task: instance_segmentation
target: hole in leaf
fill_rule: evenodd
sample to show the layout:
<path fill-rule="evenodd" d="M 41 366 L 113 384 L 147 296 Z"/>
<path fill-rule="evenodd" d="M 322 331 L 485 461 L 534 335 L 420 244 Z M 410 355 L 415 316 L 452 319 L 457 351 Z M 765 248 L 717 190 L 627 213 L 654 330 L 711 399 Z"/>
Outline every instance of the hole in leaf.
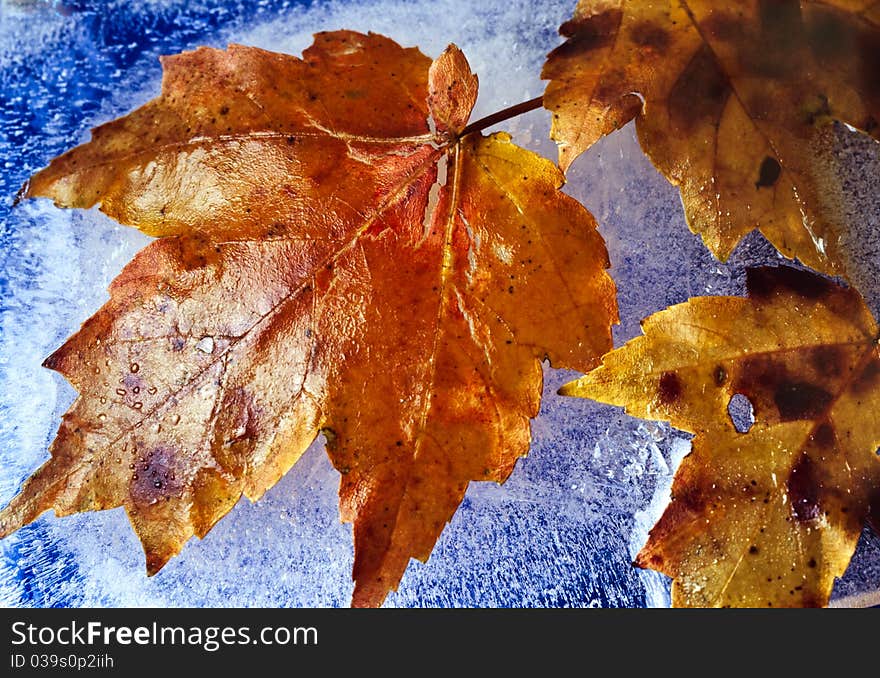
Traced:
<path fill-rule="evenodd" d="M 777 181 L 781 173 L 781 167 L 778 161 L 769 156 L 764 158 L 759 170 L 759 178 L 756 184 L 756 188 L 769 187 L 773 186 Z"/>
<path fill-rule="evenodd" d="M 737 393 L 731 397 L 728 406 L 728 413 L 734 426 L 739 433 L 747 433 L 751 428 L 755 421 L 753 406 L 751 402 L 745 395 Z"/>

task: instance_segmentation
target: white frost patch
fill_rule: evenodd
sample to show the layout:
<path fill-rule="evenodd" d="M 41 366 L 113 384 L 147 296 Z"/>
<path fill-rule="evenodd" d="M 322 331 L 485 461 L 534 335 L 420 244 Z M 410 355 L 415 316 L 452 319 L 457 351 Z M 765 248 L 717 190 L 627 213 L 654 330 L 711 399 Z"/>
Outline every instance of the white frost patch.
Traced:
<path fill-rule="evenodd" d="M 511 265 L 513 262 L 513 250 L 507 243 L 498 243 L 493 246 L 493 252 L 498 260 L 507 265 Z"/>
<path fill-rule="evenodd" d="M 448 156 L 444 155 L 438 160 L 437 173 L 437 178 L 430 188 L 428 198 L 423 217 L 423 233 L 419 245 L 426 241 L 430 234 L 434 219 L 437 206 L 439 202 L 440 191 L 446 185 L 447 177 Z"/>
<path fill-rule="evenodd" d="M 195 349 L 196 349 L 207 354 L 213 353 L 214 349 L 214 342 L 213 337 L 209 336 L 205 336 L 195 345 Z"/>

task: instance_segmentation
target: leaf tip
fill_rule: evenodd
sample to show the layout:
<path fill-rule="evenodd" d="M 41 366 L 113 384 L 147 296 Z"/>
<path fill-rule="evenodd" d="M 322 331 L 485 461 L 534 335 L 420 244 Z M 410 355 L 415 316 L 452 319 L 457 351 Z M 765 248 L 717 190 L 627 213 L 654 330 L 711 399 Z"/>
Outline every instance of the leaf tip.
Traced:
<path fill-rule="evenodd" d="M 455 43 L 450 42 L 444 50 L 440 57 L 448 53 L 452 54 L 456 58 L 461 58 L 466 60 L 462 51 Z M 460 54 L 460 57 L 456 56 Z"/>
<path fill-rule="evenodd" d="M 10 535 L 18 529 L 13 522 L 8 521 L 5 517 L 6 509 L 0 512 L 0 539 L 3 539 Z"/>
<path fill-rule="evenodd" d="M 24 199 L 30 197 L 30 190 L 31 180 L 29 177 L 19 189 L 13 199 L 11 207 L 16 207 Z"/>
<path fill-rule="evenodd" d="M 557 390 L 557 394 L 561 396 L 570 396 L 575 397 L 579 395 L 579 386 L 580 380 L 576 380 L 571 382 L 567 383 L 562 386 Z"/>
<path fill-rule="evenodd" d="M 375 581 L 372 586 L 368 583 L 362 583 L 356 580 L 354 589 L 351 600 L 350 608 L 379 608 L 383 605 L 389 591 L 385 586 L 378 585 Z"/>
<path fill-rule="evenodd" d="M 649 569 L 646 553 L 644 548 L 641 549 L 635 557 L 631 563 L 631 567 L 639 569 Z"/>
<path fill-rule="evenodd" d="M 559 144 L 558 157 L 558 165 L 564 178 L 574 161 L 575 156 L 567 145 Z"/>
<path fill-rule="evenodd" d="M 148 577 L 152 577 L 158 573 L 167 563 L 170 557 L 165 557 L 155 553 L 148 553 L 146 555 L 146 573 Z"/>
<path fill-rule="evenodd" d="M 454 43 L 450 43 L 439 57 L 431 64 L 428 75 L 429 91 L 428 101 L 432 116 L 440 132 L 447 132 L 453 136 L 458 135 L 465 127 L 476 102 L 479 84 L 477 75 L 473 73 L 464 54 Z"/>
<path fill-rule="evenodd" d="M 0 539 L 6 538 L 36 519 L 46 509 L 37 503 L 27 501 L 24 487 L 19 494 L 12 499 L 0 512 Z"/>
<path fill-rule="evenodd" d="M 61 358 L 60 353 L 61 349 L 58 349 L 51 354 L 42 361 L 41 365 L 42 367 L 53 370 L 58 371 L 61 363 Z"/>

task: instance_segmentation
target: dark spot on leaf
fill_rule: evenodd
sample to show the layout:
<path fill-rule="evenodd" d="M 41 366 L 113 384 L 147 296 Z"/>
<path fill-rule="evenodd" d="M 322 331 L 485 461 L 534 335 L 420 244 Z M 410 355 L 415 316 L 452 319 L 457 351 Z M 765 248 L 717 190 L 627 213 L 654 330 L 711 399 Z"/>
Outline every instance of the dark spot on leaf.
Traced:
<path fill-rule="evenodd" d="M 797 58 L 799 44 L 803 39 L 803 25 L 800 4 L 793 0 L 759 0 L 760 24 L 760 41 L 761 49 L 753 50 L 749 55 L 749 65 L 758 73 L 771 76 L 781 76 L 801 64 Z"/>
<path fill-rule="evenodd" d="M 147 506 L 166 496 L 179 494 L 182 486 L 176 481 L 175 466 L 176 450 L 169 446 L 159 446 L 148 453 L 141 463 L 139 472 L 133 474 L 129 489 L 129 494 L 136 505 Z"/>
<path fill-rule="evenodd" d="M 821 346 L 810 352 L 810 361 L 817 373 L 824 377 L 831 378 L 836 378 L 843 375 L 846 365 L 846 352 L 844 348 L 840 346 Z"/>
<path fill-rule="evenodd" d="M 799 522 L 807 522 L 818 518 L 821 512 L 819 500 L 819 479 L 816 466 L 809 455 L 803 452 L 791 471 L 787 483 L 787 490 L 793 515 Z"/>
<path fill-rule="evenodd" d="M 849 58 L 856 39 L 854 22 L 846 19 L 836 11 L 817 8 L 810 13 L 807 27 L 807 34 L 808 42 L 813 53 L 826 68 L 839 59 Z"/>
<path fill-rule="evenodd" d="M 862 371 L 853 381 L 851 387 L 855 394 L 862 394 L 875 388 L 880 380 L 880 359 L 875 355 L 867 364 Z"/>
<path fill-rule="evenodd" d="M 815 418 L 824 412 L 833 399 L 832 394 L 820 387 L 807 382 L 788 380 L 784 380 L 779 384 L 774 393 L 773 398 L 783 421 L 789 421 Z"/>
<path fill-rule="evenodd" d="M 733 15 L 724 13 L 720 8 L 713 8 L 712 12 L 705 20 L 701 22 L 701 28 L 704 33 L 720 41 L 730 42 L 741 40 L 743 33 L 744 22 L 739 18 Z"/>
<path fill-rule="evenodd" d="M 641 21 L 632 27 L 630 31 L 630 36 L 633 42 L 641 47 L 647 47 L 660 54 L 664 53 L 667 49 L 670 43 L 670 37 L 667 31 L 649 21 Z"/>
<path fill-rule="evenodd" d="M 623 10 L 613 9 L 602 13 L 580 18 L 576 18 L 565 22 L 560 26 L 559 33 L 565 38 L 575 38 L 580 43 L 579 52 L 597 49 L 611 44 L 618 32 L 623 16 Z M 559 52 L 574 40 L 570 40 L 566 44 L 559 47 L 553 54 Z"/>
<path fill-rule="evenodd" d="M 804 608 L 821 608 L 825 606 L 825 602 L 819 599 L 815 594 L 811 593 L 803 593 L 801 597 L 801 606 Z"/>
<path fill-rule="evenodd" d="M 834 283 L 814 273 L 786 266 L 766 266 L 747 269 L 746 283 L 749 297 L 758 300 L 768 299 L 774 295 L 784 291 L 793 292 L 807 299 L 819 299 L 836 289 Z"/>
<path fill-rule="evenodd" d="M 764 417 L 771 413 L 774 406 L 773 395 L 787 375 L 784 364 L 777 363 L 769 356 L 758 355 L 746 358 L 742 361 L 740 371 L 735 382 L 732 386 L 735 393 L 743 394 L 750 401 L 755 417 Z"/>
<path fill-rule="evenodd" d="M 880 535 L 880 486 L 876 486 L 869 492 L 868 502 L 867 521 L 876 534 Z"/>
<path fill-rule="evenodd" d="M 781 166 L 777 160 L 767 155 L 763 160 L 759 169 L 759 178 L 755 185 L 757 189 L 765 187 L 773 187 L 781 175 Z"/>
<path fill-rule="evenodd" d="M 658 390 L 659 399 L 661 403 L 668 405 L 676 401 L 681 397 L 682 391 L 681 383 L 677 375 L 673 372 L 666 371 L 662 374 L 659 381 Z"/>
<path fill-rule="evenodd" d="M 755 545 L 751 545 L 748 551 L 750 555 L 755 555 L 759 553 L 759 548 Z"/>
<path fill-rule="evenodd" d="M 695 514 L 701 513 L 705 508 L 707 504 L 706 498 L 700 489 L 694 486 L 689 486 L 675 493 L 672 499 L 678 503 L 685 512 Z"/>
<path fill-rule="evenodd" d="M 678 130 L 684 133 L 692 132 L 699 124 L 708 123 L 714 126 L 719 120 L 731 91 L 727 78 L 708 45 L 703 45 L 689 63 L 678 79 L 668 98 L 668 104 L 670 119 Z"/>
<path fill-rule="evenodd" d="M 833 425 L 827 422 L 824 422 L 816 428 L 814 432 L 811 435 L 811 440 L 821 448 L 826 449 L 833 448 L 835 443 L 835 431 Z"/>

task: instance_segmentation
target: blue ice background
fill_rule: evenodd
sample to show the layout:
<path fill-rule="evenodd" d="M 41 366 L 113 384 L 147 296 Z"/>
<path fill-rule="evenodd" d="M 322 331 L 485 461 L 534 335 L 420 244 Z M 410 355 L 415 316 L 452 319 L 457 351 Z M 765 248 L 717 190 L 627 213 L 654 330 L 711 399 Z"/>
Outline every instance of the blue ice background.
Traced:
<path fill-rule="evenodd" d="M 27 177 L 56 155 L 87 139 L 89 127 L 121 115 L 156 95 L 161 74 L 157 56 L 206 44 L 221 47 L 233 41 L 297 54 L 309 44 L 312 31 L 345 28 L 379 31 L 435 56 L 452 40 L 464 49 L 482 83 L 474 118 L 542 93 L 538 74 L 546 51 L 557 42 L 556 27 L 570 15 L 574 2 L 399 0 L 317 3 L 246 1 L 51 2 L 0 0 L 0 416 L 0 504 L 5 504 L 45 458 L 60 417 L 76 396 L 71 387 L 39 363 L 105 301 L 107 284 L 148 238 L 95 212 L 58 210 L 42 199 L 12 206 L 14 195 Z M 544 406 L 533 426 L 534 447 L 504 486 L 475 482 L 426 566 L 413 561 L 388 606 L 464 606 L 635 607 L 668 605 L 668 579 L 632 568 L 630 562 L 667 501 L 672 472 L 689 447 L 687 436 L 660 424 L 631 419 L 614 408 L 554 395 L 559 385 L 574 375 L 547 368 Z M 48 514 L 0 543 L 0 605 L 11 606 L 345 606 L 350 597 L 351 530 L 337 521 L 337 476 L 318 442 L 289 474 L 254 505 L 244 500 L 202 541 L 195 540 L 155 578 L 145 577 L 142 551 L 121 510 L 58 519 Z M 640 318 L 697 294 L 741 294 L 745 265 L 780 261 L 761 236 L 750 235 L 725 266 L 714 260 L 685 226 L 678 195 L 640 153 L 631 126 L 597 145 L 571 169 L 567 190 L 593 210 L 608 244 L 622 312 L 615 344 L 637 335 Z M 840 181 L 842 202 L 859 228 L 863 256 L 856 263 L 856 280 L 876 314 L 880 308 L 878 183 L 880 159 L 876 144 L 841 129 L 827 167 Z M 880 540 L 866 531 L 846 578 L 837 584 L 835 598 L 846 603 L 876 603 L 880 580 Z M 518 143 L 553 158 L 547 113 L 538 111 L 505 124 Z"/>

